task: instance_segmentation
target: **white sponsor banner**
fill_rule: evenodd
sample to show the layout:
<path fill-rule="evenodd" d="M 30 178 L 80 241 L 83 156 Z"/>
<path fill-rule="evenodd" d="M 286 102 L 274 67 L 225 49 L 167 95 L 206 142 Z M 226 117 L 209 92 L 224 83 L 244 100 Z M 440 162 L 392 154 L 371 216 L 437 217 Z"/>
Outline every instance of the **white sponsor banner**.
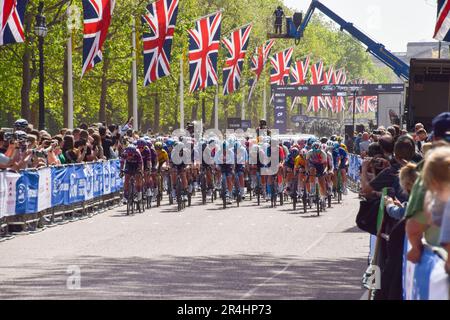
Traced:
<path fill-rule="evenodd" d="M 51 169 L 49 168 L 44 168 L 39 171 L 39 180 L 38 203 L 38 210 L 39 212 L 47 209 L 51 207 L 51 197 L 52 193 L 51 189 L 52 185 L 51 180 Z"/>
<path fill-rule="evenodd" d="M 8 216 L 15 215 L 16 211 L 16 187 L 17 181 L 21 176 L 20 174 L 12 172 L 6 172 L 5 174 L 7 191 L 6 200 L 6 209 L 5 216 Z"/>
<path fill-rule="evenodd" d="M 2 171 L 0 173 L 0 218 L 1 218 L 6 215 L 6 210 L 7 210 L 6 206 L 7 200 L 7 189 L 6 176 L 5 178 L 6 172 Z"/>

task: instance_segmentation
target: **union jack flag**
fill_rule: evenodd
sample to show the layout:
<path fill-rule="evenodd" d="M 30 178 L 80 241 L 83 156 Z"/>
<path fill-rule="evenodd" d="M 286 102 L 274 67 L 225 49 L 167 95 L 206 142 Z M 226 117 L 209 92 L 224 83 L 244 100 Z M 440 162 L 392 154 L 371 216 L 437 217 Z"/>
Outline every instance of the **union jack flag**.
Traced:
<path fill-rule="evenodd" d="M 228 56 L 223 70 L 224 88 L 224 95 L 230 94 L 239 89 L 240 82 L 241 78 L 241 74 L 248 46 L 250 34 L 252 29 L 252 25 L 248 25 L 237 30 L 232 33 L 230 38 L 222 41 L 224 45 L 228 51 Z"/>
<path fill-rule="evenodd" d="M 252 57 L 250 64 L 251 64 L 251 69 L 255 74 L 255 79 L 252 83 L 252 85 L 249 93 L 248 102 L 250 102 L 253 92 L 268 60 L 271 50 L 275 43 L 275 40 L 268 40 L 265 44 L 257 48 L 256 49 L 256 55 Z"/>
<path fill-rule="evenodd" d="M 328 70 L 325 74 L 324 80 L 324 84 L 327 84 L 332 85 L 336 84 L 336 74 L 333 66 L 328 69 Z M 337 102 L 336 97 L 332 97 L 326 96 L 328 97 L 321 98 L 324 100 L 326 109 L 330 109 L 334 112 L 335 108 Z"/>
<path fill-rule="evenodd" d="M 338 70 L 336 74 L 336 83 L 339 84 L 346 84 L 347 80 L 347 77 L 346 72 L 344 68 L 342 68 Z M 343 111 L 345 108 L 345 101 L 344 97 L 337 97 L 337 101 L 335 111 L 336 112 L 338 113 Z"/>
<path fill-rule="evenodd" d="M 434 39 L 441 41 L 445 41 L 450 42 L 450 0 L 438 0 L 438 6 L 437 21 L 435 29 Z"/>
<path fill-rule="evenodd" d="M 217 67 L 218 54 L 220 43 L 220 36 L 222 13 L 218 12 L 201 19 L 196 22 L 196 28 L 188 30 L 189 34 L 189 50 L 190 72 L 190 78 L 191 82 L 190 87 L 190 93 L 191 93 L 199 89 L 204 89 L 209 86 L 213 86 L 218 84 Z"/>
<path fill-rule="evenodd" d="M 0 0 L 0 45 L 10 44 L 15 43 L 22 43 L 25 39 L 23 23 L 25 11 L 27 6 L 28 0 Z"/>
<path fill-rule="evenodd" d="M 319 85 L 324 84 L 325 80 L 323 78 L 323 72 L 324 66 L 323 61 L 319 61 L 319 62 L 311 66 L 310 70 L 311 74 L 311 84 L 315 85 Z M 325 102 L 322 97 L 316 97 L 311 97 L 309 102 L 308 109 L 306 110 L 310 111 L 319 112 L 321 106 L 324 106 Z"/>
<path fill-rule="evenodd" d="M 270 79 L 271 84 L 281 85 L 285 85 L 287 83 L 287 79 L 289 78 L 291 59 L 293 52 L 294 48 L 290 48 L 285 50 L 278 53 L 272 57 L 271 56 L 271 61 L 272 67 Z"/>
<path fill-rule="evenodd" d="M 147 13 L 142 16 L 142 22 L 149 27 L 151 32 L 143 32 L 144 74 L 144 87 L 155 81 L 170 74 L 170 69 L 171 53 L 173 38 L 178 12 L 179 0 L 159 0 L 147 6 Z"/>
<path fill-rule="evenodd" d="M 268 40 L 264 45 L 257 48 L 256 51 L 256 55 L 252 57 L 251 62 L 251 70 L 255 73 L 257 81 L 260 77 L 268 60 L 270 53 L 271 50 L 275 43 L 275 40 Z"/>
<path fill-rule="evenodd" d="M 88 71 L 92 69 L 97 63 L 101 62 L 102 58 L 102 47 L 106 39 L 108 31 L 110 25 L 115 4 L 115 0 L 82 0 L 83 9 L 84 27 L 83 54 L 83 59 L 82 76 Z"/>
<path fill-rule="evenodd" d="M 291 84 L 294 85 L 304 85 L 306 82 L 307 77 L 309 68 L 310 66 L 310 58 L 309 56 L 303 61 L 297 61 L 295 62 L 291 71 Z"/>
<path fill-rule="evenodd" d="M 307 77 L 309 68 L 310 66 L 310 56 L 307 56 L 304 61 L 296 61 L 293 66 L 291 73 L 290 79 L 292 85 L 304 85 L 306 82 Z M 291 111 L 292 111 L 296 103 L 300 102 L 300 97 L 296 96 L 293 100 L 291 107 Z"/>

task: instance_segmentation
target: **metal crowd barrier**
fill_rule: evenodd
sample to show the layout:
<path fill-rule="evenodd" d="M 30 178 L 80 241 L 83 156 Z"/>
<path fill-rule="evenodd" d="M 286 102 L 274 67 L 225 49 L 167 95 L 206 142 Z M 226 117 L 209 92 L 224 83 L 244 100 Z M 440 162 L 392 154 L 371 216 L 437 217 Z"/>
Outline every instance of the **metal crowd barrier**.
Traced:
<path fill-rule="evenodd" d="M 69 205 L 61 205 L 49 208 L 42 211 L 30 214 L 25 214 L 6 216 L 0 218 L 0 242 L 12 239 L 19 235 L 23 235 L 37 233 L 56 226 L 65 224 L 76 221 L 88 219 L 114 208 L 121 206 L 121 200 L 123 189 L 106 195 L 83 201 Z M 66 165 L 52 166 L 47 168 L 58 168 L 77 165 L 78 164 L 64 164 Z M 27 169 L 22 171 L 37 171 L 40 169 Z M 92 164 L 106 161 L 83 163 L 86 164 Z"/>

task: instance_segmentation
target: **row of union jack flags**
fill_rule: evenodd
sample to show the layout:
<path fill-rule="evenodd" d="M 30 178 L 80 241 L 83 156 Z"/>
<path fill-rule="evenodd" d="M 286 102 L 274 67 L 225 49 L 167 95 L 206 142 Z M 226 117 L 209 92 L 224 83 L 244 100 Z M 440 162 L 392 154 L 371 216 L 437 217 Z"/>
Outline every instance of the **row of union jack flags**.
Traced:
<path fill-rule="evenodd" d="M 323 60 L 311 65 L 311 60 L 309 55 L 303 60 L 296 61 L 291 65 L 291 61 L 293 49 L 290 48 L 276 54 L 271 59 L 272 68 L 270 81 L 272 85 L 286 85 L 290 77 L 290 85 L 304 85 L 308 83 L 314 85 L 324 85 L 347 84 L 347 75 L 344 68 L 336 69 L 332 66 L 325 72 Z M 342 112 L 345 108 L 345 101 L 344 97 L 318 97 L 310 97 L 307 111 L 312 112 L 318 112 L 322 109 L 330 110 L 335 113 Z M 358 97 L 356 100 L 356 112 L 361 113 L 366 113 L 375 111 L 377 104 L 377 96 L 373 97 Z M 356 84 L 369 84 L 364 80 L 356 80 L 349 83 Z M 295 97 L 291 109 L 291 111 L 300 98 Z M 353 110 L 353 101 L 349 98 L 349 109 Z"/>

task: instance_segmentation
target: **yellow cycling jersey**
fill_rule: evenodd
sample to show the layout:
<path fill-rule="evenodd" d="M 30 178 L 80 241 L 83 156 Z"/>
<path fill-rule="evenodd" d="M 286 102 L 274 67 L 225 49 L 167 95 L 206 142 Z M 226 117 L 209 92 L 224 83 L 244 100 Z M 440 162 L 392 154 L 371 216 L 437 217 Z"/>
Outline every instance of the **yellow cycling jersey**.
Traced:
<path fill-rule="evenodd" d="M 164 150 L 162 150 L 157 152 L 158 161 L 161 165 L 161 163 L 169 161 L 169 157 L 167 152 Z"/>
<path fill-rule="evenodd" d="M 300 167 L 306 167 L 306 160 L 304 156 L 302 155 L 298 155 L 295 159 L 294 164 L 296 169 Z"/>

